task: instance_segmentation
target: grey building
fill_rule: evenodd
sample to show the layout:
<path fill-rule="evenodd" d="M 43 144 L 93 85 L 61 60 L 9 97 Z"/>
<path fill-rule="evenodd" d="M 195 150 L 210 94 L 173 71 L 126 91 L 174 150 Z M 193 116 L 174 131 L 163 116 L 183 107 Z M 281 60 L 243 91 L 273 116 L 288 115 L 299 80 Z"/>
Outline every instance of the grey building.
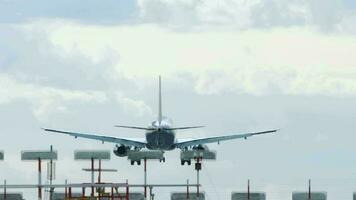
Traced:
<path fill-rule="evenodd" d="M 172 193 L 171 196 L 171 200 L 187 200 L 187 193 L 185 192 L 175 192 L 177 193 Z M 197 197 L 197 193 L 189 193 L 189 200 L 205 200 L 205 193 L 201 192 L 203 193 L 199 193 L 199 197 Z"/>
<path fill-rule="evenodd" d="M 6 195 L 6 199 L 9 200 L 24 200 L 21 193 L 7 193 Z M 4 200 L 4 195 L 2 192 L 0 195 L 0 200 Z"/>
<path fill-rule="evenodd" d="M 132 200 L 144 200 L 144 194 L 142 193 L 137 193 L 133 192 L 129 194 L 129 199 Z M 65 194 L 63 193 L 54 193 L 53 198 L 53 200 L 65 200 Z M 80 193 L 72 193 L 72 197 L 80 197 L 83 195 Z M 120 195 L 121 197 L 125 197 L 126 195 L 126 193 L 120 193 Z M 107 198 L 106 199 L 105 197 L 100 199 L 104 200 L 109 200 L 112 198 Z M 113 198 L 116 200 L 122 199 L 122 198 Z M 90 195 L 88 192 L 86 195 Z M 116 194 L 115 196 L 117 196 Z"/>
<path fill-rule="evenodd" d="M 252 192 L 248 194 L 249 193 L 243 192 L 233 192 L 231 196 L 231 200 L 266 200 L 266 194 L 261 192 Z"/>
<path fill-rule="evenodd" d="M 130 192 L 129 195 L 129 199 L 132 200 L 144 200 L 144 193 L 134 192 Z M 126 195 L 126 193 L 120 193 L 120 196 L 125 197 Z"/>
<path fill-rule="evenodd" d="M 65 200 L 65 193 L 61 193 L 55 192 L 53 194 L 53 200 Z M 80 197 L 83 195 L 80 193 L 73 193 L 73 191 L 71 196 L 74 197 Z"/>
<path fill-rule="evenodd" d="M 307 192 L 293 192 L 292 196 L 292 200 L 309 200 L 309 193 Z M 327 198 L 327 193 L 325 192 L 311 192 L 310 194 L 311 200 L 326 200 Z"/>

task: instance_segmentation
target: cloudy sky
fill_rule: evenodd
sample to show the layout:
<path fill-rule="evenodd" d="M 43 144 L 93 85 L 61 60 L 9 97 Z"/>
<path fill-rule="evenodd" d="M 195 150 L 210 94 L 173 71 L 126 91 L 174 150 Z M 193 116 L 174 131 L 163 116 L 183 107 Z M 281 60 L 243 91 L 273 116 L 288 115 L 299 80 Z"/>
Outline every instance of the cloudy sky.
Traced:
<path fill-rule="evenodd" d="M 278 134 L 256 137 L 243 141 L 234 141 L 210 145 L 210 149 L 218 150 L 218 161 L 204 164 L 202 174 L 203 189 L 207 192 L 208 199 L 229 199 L 232 191 L 245 191 L 247 179 L 251 179 L 252 190 L 265 191 L 269 200 L 289 200 L 293 191 L 307 190 L 307 179 L 312 178 L 313 189 L 327 192 L 330 200 L 351 199 L 356 183 L 356 149 L 354 145 L 356 138 L 356 2 L 352 0 L 165 0 L 50 1 L 0 0 L 0 133 L 1 139 L 0 146 L 5 152 L 5 161 L 0 163 L 0 181 L 6 178 L 8 183 L 32 183 L 36 181 L 36 163 L 20 161 L 20 150 L 47 149 L 51 143 L 59 152 L 56 183 L 63 183 L 66 178 L 71 182 L 88 182 L 91 177 L 80 169 L 89 166 L 89 162 L 73 162 L 73 151 L 77 149 L 112 149 L 112 145 L 58 135 L 50 135 L 42 132 L 39 127 L 46 127 L 97 133 L 125 137 L 143 137 L 143 132 L 113 128 L 113 124 L 122 124 L 144 126 L 157 117 L 157 76 L 163 75 L 163 113 L 174 120 L 176 126 L 191 125 L 206 125 L 205 129 L 177 132 L 178 138 L 212 136 L 276 128 L 282 129 Z M 179 151 L 166 153 L 166 164 L 160 164 L 153 161 L 149 163 L 149 183 L 185 183 L 187 178 L 195 181 L 193 167 L 180 167 Z M 131 167 L 126 159 L 113 157 L 111 161 L 104 163 L 105 168 L 116 167 L 119 171 L 116 175 L 104 175 L 104 180 L 119 182 L 128 179 L 132 183 L 143 183 L 143 167 Z M 156 190 L 156 200 L 167 199 L 170 190 Z M 24 191 L 29 199 L 36 197 L 36 191 Z"/>

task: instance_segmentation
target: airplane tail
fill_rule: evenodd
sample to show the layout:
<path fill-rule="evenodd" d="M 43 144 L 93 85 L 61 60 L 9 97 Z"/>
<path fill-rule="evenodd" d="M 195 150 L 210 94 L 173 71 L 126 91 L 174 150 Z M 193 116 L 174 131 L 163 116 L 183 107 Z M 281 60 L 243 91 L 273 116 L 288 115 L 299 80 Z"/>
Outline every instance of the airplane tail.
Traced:
<path fill-rule="evenodd" d="M 159 83 L 158 100 L 158 125 L 160 126 L 162 122 L 163 117 L 162 114 L 162 100 L 161 83 L 161 76 L 159 76 Z M 117 125 L 114 127 L 125 128 L 131 129 L 148 130 L 156 130 L 153 128 L 149 128 L 133 126 Z M 187 126 L 185 127 L 181 127 L 165 128 L 168 130 L 181 130 L 190 129 L 201 128 L 205 126 Z"/>

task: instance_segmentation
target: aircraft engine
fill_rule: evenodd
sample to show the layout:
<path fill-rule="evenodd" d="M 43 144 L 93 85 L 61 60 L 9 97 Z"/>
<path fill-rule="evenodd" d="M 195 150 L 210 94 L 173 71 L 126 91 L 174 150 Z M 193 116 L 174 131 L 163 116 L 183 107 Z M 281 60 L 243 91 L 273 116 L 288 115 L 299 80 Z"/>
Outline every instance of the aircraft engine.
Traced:
<path fill-rule="evenodd" d="M 204 150 L 208 150 L 208 146 L 206 145 L 199 144 L 199 145 L 193 147 L 193 150 L 198 150 L 203 151 Z"/>
<path fill-rule="evenodd" d="M 116 147 L 113 151 L 113 152 L 116 156 L 123 157 L 127 156 L 128 152 L 130 149 L 131 148 L 123 145 L 120 146 L 116 146 Z"/>

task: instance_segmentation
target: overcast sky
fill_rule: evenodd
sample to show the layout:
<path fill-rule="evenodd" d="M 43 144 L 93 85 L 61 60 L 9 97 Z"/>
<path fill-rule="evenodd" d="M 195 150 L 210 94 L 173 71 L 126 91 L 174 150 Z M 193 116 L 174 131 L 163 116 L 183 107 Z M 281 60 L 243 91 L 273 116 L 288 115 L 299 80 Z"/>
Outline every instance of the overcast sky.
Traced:
<path fill-rule="evenodd" d="M 5 161 L 0 163 L 0 181 L 6 178 L 8 183 L 36 183 L 36 163 L 20 161 L 20 150 L 47 149 L 51 143 L 59 152 L 56 183 L 63 183 L 66 178 L 71 182 L 89 182 L 91 176 L 80 170 L 90 163 L 73 161 L 73 151 L 77 149 L 103 149 L 112 150 L 113 145 L 54 134 L 45 134 L 40 127 L 98 133 L 106 135 L 126 137 L 144 137 L 143 132 L 113 128 L 114 124 L 145 126 L 157 117 L 157 75 L 163 75 L 163 113 L 174 120 L 176 126 L 207 125 L 205 129 L 177 132 L 178 138 L 212 136 L 280 128 L 280 132 L 275 135 L 268 135 L 210 145 L 218 154 L 217 162 L 204 163 L 202 174 L 203 189 L 207 192 L 208 199 L 230 199 L 231 191 L 245 191 L 247 179 L 251 179 L 252 190 L 266 191 L 268 200 L 282 200 L 291 199 L 291 192 L 307 190 L 307 180 L 311 177 L 314 190 L 327 191 L 330 200 L 351 199 L 356 186 L 356 131 L 356 1 L 352 0 L 131 0 L 50 1 L 0 0 L 0 133 L 1 139 L 0 146 L 5 152 Z M 155 161 L 149 163 L 149 183 L 184 183 L 188 177 L 195 182 L 193 167 L 180 166 L 179 151 L 166 153 L 166 163 L 162 164 Z M 126 159 L 112 156 L 112 160 L 104 163 L 104 167 L 119 169 L 117 174 L 104 175 L 104 181 L 143 183 L 143 168 L 137 166 L 131 167 Z M 170 191 L 157 189 L 156 200 L 167 199 Z M 35 199 L 36 191 L 29 190 L 24 192 L 28 199 Z"/>

